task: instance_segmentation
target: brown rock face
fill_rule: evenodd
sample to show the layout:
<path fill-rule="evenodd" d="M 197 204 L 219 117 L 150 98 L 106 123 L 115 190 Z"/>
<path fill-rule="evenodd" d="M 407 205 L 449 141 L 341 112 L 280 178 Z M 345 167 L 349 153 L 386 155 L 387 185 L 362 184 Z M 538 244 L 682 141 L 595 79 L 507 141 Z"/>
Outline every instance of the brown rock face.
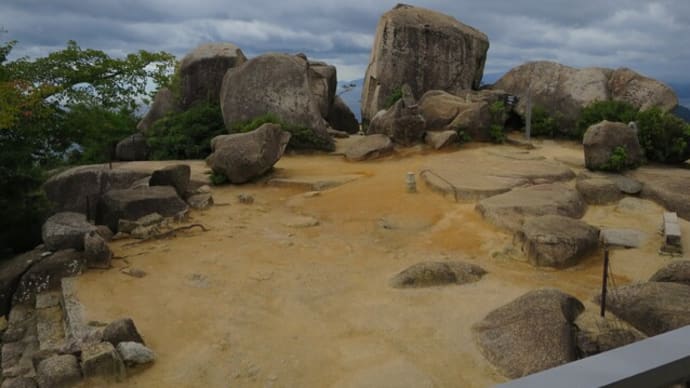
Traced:
<path fill-rule="evenodd" d="M 444 90 L 454 94 L 461 89 L 477 89 L 481 81 L 489 43 L 487 36 L 483 33 L 458 21 L 453 17 L 422 8 L 401 4 L 382 16 L 378 24 L 374 43 L 362 93 L 362 116 L 364 122 L 369 122 L 378 111 L 384 108 L 384 103 L 394 90 L 404 84 L 409 84 L 416 98 L 429 90 Z"/>
<path fill-rule="evenodd" d="M 678 99 L 674 91 L 666 85 L 660 82 L 637 73 L 630 69 L 624 68 L 620 68 L 613 72 L 608 84 L 612 99 L 628 102 L 640 110 L 644 110 L 654 107 L 658 107 L 665 111 L 669 111 L 675 108 L 678 104 Z"/>
<path fill-rule="evenodd" d="M 411 145 L 423 141 L 426 126 L 424 118 L 419 113 L 419 108 L 413 96 L 411 89 L 408 84 L 402 87 L 402 98 L 386 111 L 381 111 L 372 119 L 367 131 L 367 135 L 378 134 L 383 134 L 390 137 L 395 142 L 404 145 Z"/>
<path fill-rule="evenodd" d="M 181 106 L 187 108 L 199 101 L 218 102 L 222 81 L 227 71 L 246 62 L 246 58 L 241 50 L 236 46 L 230 43 L 211 43 L 200 45 L 193 51 L 185 56 L 180 64 L 181 90 Z"/>
<path fill-rule="evenodd" d="M 644 153 L 640 145 L 637 135 L 637 131 L 622 123 L 604 121 L 588 128 L 584 135 L 583 141 L 585 161 L 586 167 L 591 170 L 603 170 L 610 169 L 611 158 L 618 147 L 622 147 L 625 151 L 625 159 L 622 163 L 627 167 L 633 168 L 640 165 L 644 159 Z"/>
<path fill-rule="evenodd" d="M 138 124 L 137 129 L 143 133 L 145 133 L 154 125 L 156 121 L 162 118 L 167 114 L 179 110 L 178 104 L 174 95 L 171 90 L 166 87 L 164 87 L 159 90 L 154 98 L 153 102 L 146 114 Z"/>

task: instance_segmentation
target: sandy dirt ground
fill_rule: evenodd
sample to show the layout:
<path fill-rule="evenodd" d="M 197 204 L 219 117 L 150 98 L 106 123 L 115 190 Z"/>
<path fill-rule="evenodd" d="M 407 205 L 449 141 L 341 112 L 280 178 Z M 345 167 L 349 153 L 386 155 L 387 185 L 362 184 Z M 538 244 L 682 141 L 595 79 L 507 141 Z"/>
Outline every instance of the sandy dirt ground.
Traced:
<path fill-rule="evenodd" d="M 430 160 L 457 152 L 475 155 L 479 165 L 489 149 L 515 152 L 514 146 L 465 146 L 453 152 L 427 153 L 414 148 L 379 161 L 349 163 L 335 155 L 283 156 L 272 175 L 281 177 L 359 175 L 359 179 L 312 196 L 303 188 L 270 186 L 263 183 L 212 188 L 216 205 L 209 210 L 191 213 L 191 222 L 204 224 L 210 231 L 194 230 L 180 233 L 176 238 L 131 245 L 132 239 L 111 243 L 117 257 L 112 270 L 90 271 L 80 277 L 78 285 L 87 320 L 106 321 L 131 316 L 150 347 L 159 355 L 156 364 L 131 376 L 122 386 L 149 387 L 483 387 L 505 381 L 479 353 L 470 328 L 490 311 L 537 287 L 557 287 L 582 299 L 591 314 L 598 310 L 590 301 L 601 285 L 602 252 L 597 252 L 577 266 L 566 270 L 535 269 L 510 250 L 512 238 L 483 221 L 470 202 L 459 204 L 430 191 L 419 181 L 417 193 L 406 193 L 405 176 L 408 171 L 417 172 Z M 637 200 L 634 207 L 608 206 L 590 207 L 584 219 L 595 226 L 636 228 L 649 234 L 643 248 L 612 253 L 613 272 L 618 285 L 647 278 L 670 259 L 655 254 L 661 243 L 658 229 L 663 209 L 649 201 Z M 388 280 L 406 266 L 429 260 L 463 260 L 483 266 L 489 273 L 480 281 L 470 285 L 400 290 L 389 287 Z M 532 153 L 577 166 L 582 157 L 579 145 L 544 142 Z M 149 273 L 145 278 L 128 277 L 118 270 L 129 265 Z M 320 225 L 308 227 L 294 227 L 304 220 L 298 216 L 313 217 Z M 237 197 L 241 192 L 255 196 L 254 204 L 240 204 Z M 203 178 L 204 162 L 191 162 L 197 177 Z M 684 245 L 689 248 L 690 225 L 683 221 Z"/>

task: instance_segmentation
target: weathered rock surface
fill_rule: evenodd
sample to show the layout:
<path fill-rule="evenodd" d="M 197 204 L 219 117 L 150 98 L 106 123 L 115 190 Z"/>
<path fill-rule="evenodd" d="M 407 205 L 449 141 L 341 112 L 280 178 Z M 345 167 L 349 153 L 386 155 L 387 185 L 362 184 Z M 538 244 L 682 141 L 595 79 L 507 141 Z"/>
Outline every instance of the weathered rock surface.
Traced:
<path fill-rule="evenodd" d="M 78 362 L 76 357 L 70 354 L 64 355 L 57 355 L 46 359 L 40 362 L 37 367 L 37 374 L 36 379 L 38 383 L 39 387 L 69 387 L 77 384 L 81 379 L 81 373 Z"/>
<path fill-rule="evenodd" d="M 111 343 L 107 342 L 101 342 L 86 345 L 82 348 L 81 359 L 81 367 L 85 378 L 92 378 L 97 377 L 105 380 L 116 381 L 120 381 L 125 377 L 126 373 L 125 366 L 119 354 Z"/>
<path fill-rule="evenodd" d="M 111 265 L 111 260 L 113 255 L 111 250 L 104 239 L 99 234 L 94 231 L 91 231 L 84 236 L 84 256 L 87 268 L 93 268 L 108 269 Z"/>
<path fill-rule="evenodd" d="M 179 70 L 181 85 L 181 104 L 183 108 L 187 108 L 198 102 L 203 101 L 215 102 L 219 101 L 220 89 L 223 79 L 228 70 L 246 62 L 246 58 L 240 48 L 230 43 L 209 43 L 200 45 L 182 59 Z"/>
<path fill-rule="evenodd" d="M 484 269 L 476 265 L 462 262 L 424 262 L 413 265 L 402 271 L 390 280 L 390 285 L 395 288 L 430 287 L 451 284 L 464 284 L 479 281 L 486 272 Z"/>
<path fill-rule="evenodd" d="M 427 90 L 445 90 L 451 93 L 468 89 L 478 89 L 481 81 L 489 43 L 487 36 L 483 33 L 458 21 L 452 17 L 422 8 L 399 4 L 380 18 L 362 92 L 362 119 L 368 123 L 378 111 L 384 108 L 384 103 L 394 90 L 404 84 L 410 84 L 414 96 L 418 98 Z"/>
<path fill-rule="evenodd" d="M 145 344 L 144 340 L 139 333 L 131 318 L 124 318 L 111 322 L 103 331 L 103 341 L 109 342 L 114 346 L 116 346 L 122 342 L 135 342 Z"/>
<path fill-rule="evenodd" d="M 182 198 L 186 198 L 190 185 L 191 169 L 189 165 L 181 164 L 171 165 L 153 172 L 149 181 L 149 186 L 170 186 L 174 187 L 178 195 Z"/>
<path fill-rule="evenodd" d="M 606 318 L 602 318 L 597 314 L 590 312 L 586 312 L 578 317 L 575 323 L 578 327 L 577 339 L 578 347 L 581 357 L 587 357 L 601 353 L 636 342 L 646 338 L 645 335 L 627 324 L 616 319 L 609 314 Z"/>
<path fill-rule="evenodd" d="M 426 127 L 424 119 L 419 113 L 418 106 L 413 96 L 409 85 L 405 84 L 402 88 L 402 97 L 393 106 L 386 110 L 378 113 L 372 118 L 366 132 L 368 135 L 375 134 L 383 134 L 391 138 L 393 141 L 402 145 L 412 145 L 422 141 L 424 136 Z"/>
<path fill-rule="evenodd" d="M 493 311 L 472 328 L 482 354 L 508 378 L 517 378 L 576 360 L 576 336 L 577 330 L 573 322 L 584 309 L 583 304 L 575 298 L 556 289 L 542 289 L 532 291 Z"/>
<path fill-rule="evenodd" d="M 145 136 L 141 133 L 136 133 L 125 138 L 117 143 L 115 151 L 115 159 L 121 161 L 139 161 L 148 159 L 149 149 Z"/>
<path fill-rule="evenodd" d="M 0 261 L 0 316 L 7 315 L 10 310 L 13 296 L 16 290 L 22 275 L 34 264 L 38 262 L 42 259 L 41 255 L 43 252 L 37 249 L 32 251 L 26 252 L 11 259 Z"/>
<path fill-rule="evenodd" d="M 123 189 L 128 188 L 136 181 L 149 175 L 143 172 L 115 169 L 110 169 L 106 166 L 83 166 L 70 169 L 50 178 L 43 187 L 49 200 L 53 203 L 57 212 L 68 211 L 77 212 L 85 214 L 95 215 L 98 202 L 103 194 L 112 189 Z"/>
<path fill-rule="evenodd" d="M 512 231 L 517 231 L 522 225 L 526 217 L 533 217 L 549 215 L 559 215 L 574 218 L 581 218 L 585 213 L 586 205 L 577 191 L 560 184 L 545 184 L 522 188 L 517 188 L 503 194 L 484 199 L 477 204 L 476 208 L 487 221 L 499 227 Z"/>
<path fill-rule="evenodd" d="M 391 154 L 394 149 L 394 145 L 392 141 L 388 136 L 380 134 L 376 134 L 363 137 L 350 145 L 350 146 L 345 152 L 346 159 L 353 161 L 360 161 L 374 159 Z"/>
<path fill-rule="evenodd" d="M 577 264 L 578 260 L 586 256 L 598 247 L 599 239 L 599 229 L 582 221 L 559 215 L 547 215 L 527 219 L 522 227 L 514 236 L 514 242 L 521 247 L 522 252 L 526 255 L 530 263 L 536 266 L 542 266 L 562 268 Z"/>
<path fill-rule="evenodd" d="M 316 102 L 322 117 L 326 119 L 334 102 L 337 85 L 337 78 L 335 66 L 329 65 L 323 62 L 313 61 L 308 61 L 308 68 L 309 84 L 311 88 L 313 96 Z"/>
<path fill-rule="evenodd" d="M 283 131 L 279 125 L 273 124 L 265 124 L 255 130 L 247 133 L 227 135 L 222 135 L 215 138 L 211 142 L 213 153 L 205 160 L 215 173 L 225 175 L 231 183 L 240 184 L 260 176 L 267 172 L 282 156 L 291 136 L 288 132 Z"/>
<path fill-rule="evenodd" d="M 171 217 L 186 212 L 188 209 L 186 203 L 179 198 L 174 188 L 167 186 L 156 186 L 143 189 L 134 189 L 112 190 L 104 195 L 99 204 L 97 216 L 97 222 L 108 226 L 113 230 L 118 230 L 118 222 L 120 219 L 135 220 L 152 213 L 158 213 L 165 217 Z"/>
<path fill-rule="evenodd" d="M 674 109 L 678 101 L 673 91 L 667 86 L 626 69 L 615 70 L 600 68 L 587 68 L 579 69 L 552 62 L 539 61 L 523 64 L 511 70 L 495 83 L 493 87 L 521 97 L 515 110 L 524 116 L 526 105 L 526 93 L 530 85 L 533 106 L 541 106 L 553 117 L 559 117 L 561 131 L 574 134 L 575 123 L 582 108 L 597 100 L 602 101 L 614 99 L 628 102 L 639 108 L 656 106 L 666 110 Z M 627 86 L 624 80 L 628 80 Z"/>
<path fill-rule="evenodd" d="M 152 350 L 140 343 L 131 341 L 129 342 L 120 342 L 117 346 L 117 350 L 126 366 L 131 367 L 150 363 L 156 360 L 156 355 Z"/>
<path fill-rule="evenodd" d="M 187 198 L 187 204 L 192 208 L 198 210 L 204 210 L 210 208 L 214 203 L 213 196 L 209 193 L 200 193 L 198 194 L 193 194 Z"/>
<path fill-rule="evenodd" d="M 170 89 L 166 87 L 163 87 L 157 92 L 149 109 L 137 126 L 138 130 L 143 133 L 146 134 L 151 127 L 155 124 L 155 122 L 164 117 L 166 114 L 178 111 L 180 109 L 174 95 Z"/>
<path fill-rule="evenodd" d="M 354 114 L 349 107 L 340 96 L 336 96 L 326 118 L 331 127 L 337 130 L 352 134 L 359 132 L 359 124 Z"/>
<path fill-rule="evenodd" d="M 37 293 L 56 288 L 60 286 L 62 278 L 75 276 L 79 274 L 83 271 L 85 264 L 83 253 L 71 249 L 56 252 L 44 258 L 37 263 L 31 266 L 22 276 L 13 297 L 13 304 L 19 304 L 33 301 Z"/>
<path fill-rule="evenodd" d="M 18 377 L 16 378 L 9 378 L 4 380 L 0 388 L 38 388 L 35 378 L 25 377 Z"/>
<path fill-rule="evenodd" d="M 679 168 L 668 168 L 650 167 L 646 166 L 629 173 L 631 176 L 644 184 L 641 194 L 642 197 L 650 199 L 658 203 L 670 211 L 676 212 L 678 216 L 690 221 L 690 170 Z"/>
<path fill-rule="evenodd" d="M 42 239 L 47 249 L 53 251 L 65 249 L 69 249 L 84 250 L 84 237 L 87 233 L 92 232 L 97 230 L 96 226 L 88 223 L 84 214 L 69 212 L 62 212 L 54 215 L 48 218 L 42 227 Z"/>
<path fill-rule="evenodd" d="M 458 142 L 458 132 L 451 130 L 447 130 L 445 131 L 427 131 L 424 138 L 425 143 L 437 150 L 447 147 Z"/>
<path fill-rule="evenodd" d="M 547 183 L 570 180 L 576 176 L 571 170 L 556 163 L 538 160 L 522 160 L 518 161 L 494 155 L 483 158 L 481 163 L 476 163 L 476 156 L 464 154 L 455 154 L 450 157 L 437 159 L 433 162 L 426 165 L 420 174 L 425 183 L 433 190 L 458 200 L 477 200 L 493 196 L 510 191 L 512 188 L 534 184 Z"/>
<path fill-rule="evenodd" d="M 610 204 L 619 201 L 623 196 L 623 194 L 616 183 L 612 180 L 601 178 L 594 178 L 590 179 L 578 179 L 576 183 L 576 188 L 587 204 L 601 205 Z"/>
<path fill-rule="evenodd" d="M 644 160 L 644 153 L 639 143 L 636 130 L 623 123 L 604 121 L 600 123 L 590 126 L 584 134 L 583 141 L 585 160 L 586 167 L 591 170 L 606 170 L 611 168 L 610 165 L 611 159 L 617 148 L 622 147 L 625 152 L 625 160 L 623 163 L 626 168 L 633 168 L 641 165 Z"/>
<path fill-rule="evenodd" d="M 690 260 L 682 260 L 680 261 L 675 261 L 670 263 L 656 272 L 649 280 L 653 282 L 668 282 L 684 284 L 690 286 Z"/>
<path fill-rule="evenodd" d="M 333 145 L 332 140 L 326 130 L 326 123 L 322 116 L 310 84 L 309 67 L 308 61 L 300 57 L 281 54 L 263 54 L 228 72 L 223 81 L 220 100 L 224 120 L 227 128 L 232 128 L 234 124 L 244 122 L 269 113 L 275 115 L 285 123 L 309 129 L 314 144 L 319 144 L 321 149 L 332 151 Z"/>
<path fill-rule="evenodd" d="M 614 292 L 608 293 L 606 302 L 607 310 L 613 313 L 647 335 L 652 336 L 685 326 L 690 324 L 690 285 L 668 282 L 648 282 L 617 287 Z M 597 304 L 601 302 L 601 294 L 596 299 Z"/>
<path fill-rule="evenodd" d="M 600 233 L 600 241 L 605 244 L 612 247 L 635 248 L 641 247 L 646 241 L 648 237 L 645 233 L 638 230 L 618 228 L 609 228 L 607 229 L 602 229 Z"/>

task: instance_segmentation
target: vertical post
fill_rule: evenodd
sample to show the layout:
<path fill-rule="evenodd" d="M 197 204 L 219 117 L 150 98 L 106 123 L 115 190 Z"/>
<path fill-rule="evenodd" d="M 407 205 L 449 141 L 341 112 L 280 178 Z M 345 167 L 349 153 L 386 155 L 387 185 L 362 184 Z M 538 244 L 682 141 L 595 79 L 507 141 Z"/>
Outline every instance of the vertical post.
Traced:
<path fill-rule="evenodd" d="M 527 141 L 529 142 L 531 137 L 531 118 L 532 114 L 531 93 L 531 83 L 530 83 L 527 90 L 526 103 L 526 116 L 525 114 L 526 119 L 525 136 Z"/>
<path fill-rule="evenodd" d="M 607 246 L 604 252 L 604 262 L 602 282 L 601 308 L 600 314 L 603 318 L 605 315 L 606 304 L 607 292 L 608 275 L 609 257 L 609 251 Z"/>

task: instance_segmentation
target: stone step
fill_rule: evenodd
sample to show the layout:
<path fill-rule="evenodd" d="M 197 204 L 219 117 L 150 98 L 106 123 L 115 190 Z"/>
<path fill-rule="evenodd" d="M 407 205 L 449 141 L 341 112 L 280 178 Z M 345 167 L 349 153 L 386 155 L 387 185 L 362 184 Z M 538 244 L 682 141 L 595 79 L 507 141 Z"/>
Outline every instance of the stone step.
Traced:
<path fill-rule="evenodd" d="M 59 291 L 43 292 L 36 296 L 36 324 L 39 347 L 40 351 L 56 351 L 65 346 L 65 330 L 63 309 L 60 304 L 61 293 Z"/>
<path fill-rule="evenodd" d="M 67 340 L 73 340 L 80 341 L 88 337 L 92 333 L 92 328 L 88 327 L 84 322 L 83 315 L 83 307 L 77 296 L 76 289 L 76 277 L 67 277 L 62 279 L 60 304 L 64 313 L 65 332 Z"/>

